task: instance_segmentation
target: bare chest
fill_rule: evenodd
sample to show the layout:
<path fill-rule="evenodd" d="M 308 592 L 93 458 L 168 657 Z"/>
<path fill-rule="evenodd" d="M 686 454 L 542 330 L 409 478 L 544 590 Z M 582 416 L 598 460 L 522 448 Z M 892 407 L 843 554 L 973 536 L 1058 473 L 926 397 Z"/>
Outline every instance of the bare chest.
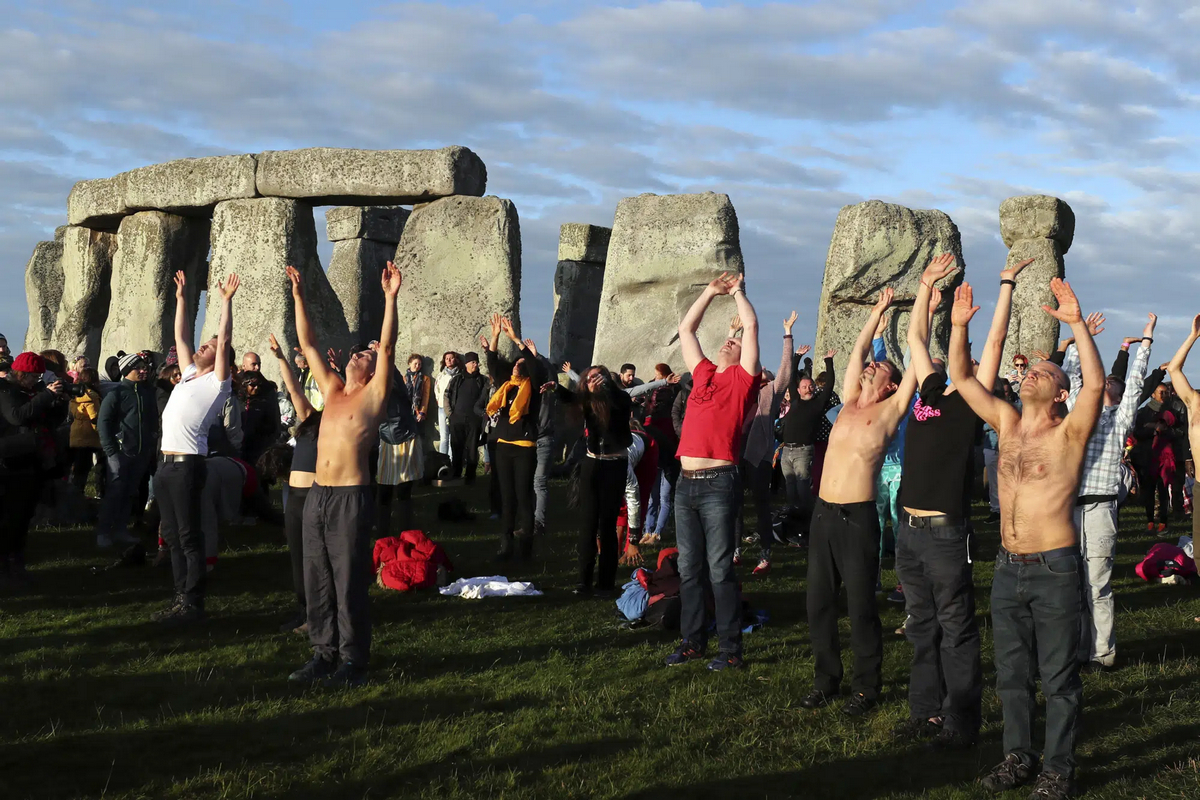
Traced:
<path fill-rule="evenodd" d="M 830 451 L 837 447 L 845 447 L 865 451 L 881 450 L 886 446 L 890 432 L 880 406 L 875 406 L 865 409 L 854 406 L 844 406 L 837 418 L 830 434 Z"/>
<path fill-rule="evenodd" d="M 1000 439 L 997 469 L 1000 477 L 1015 484 L 1040 484 L 1064 478 L 1068 479 L 1079 470 L 1077 457 L 1073 466 L 1069 463 L 1072 459 L 1057 428 L 1046 432 L 1032 433 L 1019 430 Z"/>

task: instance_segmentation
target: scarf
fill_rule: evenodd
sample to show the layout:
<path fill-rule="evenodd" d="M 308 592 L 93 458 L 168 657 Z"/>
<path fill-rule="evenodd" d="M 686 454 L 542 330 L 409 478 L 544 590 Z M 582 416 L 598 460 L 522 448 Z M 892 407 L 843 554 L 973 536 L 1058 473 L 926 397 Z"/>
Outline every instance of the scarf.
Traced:
<path fill-rule="evenodd" d="M 420 402 L 418 387 L 422 381 L 423 373 L 407 371 L 404 378 L 404 382 L 409 395 L 414 413 L 418 411 Z"/>
<path fill-rule="evenodd" d="M 507 398 L 509 389 L 516 388 L 517 392 L 509 408 L 509 423 L 516 424 L 528 413 L 532 392 L 532 383 L 530 377 L 520 379 L 511 379 L 501 386 L 488 402 L 487 409 L 488 416 L 493 416 L 501 410 Z"/>

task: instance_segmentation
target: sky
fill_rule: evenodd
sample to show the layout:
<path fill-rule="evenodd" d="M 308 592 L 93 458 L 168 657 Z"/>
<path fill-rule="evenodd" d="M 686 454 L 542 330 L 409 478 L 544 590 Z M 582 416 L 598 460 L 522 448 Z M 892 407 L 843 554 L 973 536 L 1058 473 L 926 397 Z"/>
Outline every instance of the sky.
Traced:
<path fill-rule="evenodd" d="M 1200 6 L 1179 0 L 1132 3 L 1079 0 L 974 0 L 956 3 L 879 0 L 726 4 L 703 2 L 600 3 L 589 0 L 385 3 L 262 0 L 175 2 L 150 10 L 119 2 L 7 2 L 0 25 L 0 330 L 18 342 L 27 324 L 22 273 L 34 246 L 64 222 L 72 183 L 174 158 L 304 147 L 421 148 L 460 144 L 477 152 L 488 166 L 488 193 L 512 199 L 519 211 L 523 245 L 522 314 L 524 334 L 544 342 L 550 326 L 558 228 L 564 221 L 611 225 L 618 200 L 638 193 L 727 192 L 738 212 L 749 293 L 762 319 L 764 363 L 778 358 L 781 321 L 797 309 L 796 343 L 812 342 L 828 241 L 840 207 L 870 198 L 948 212 L 962 233 L 967 280 L 976 285 L 982 327 L 995 299 L 1006 252 L 999 236 L 998 204 L 1012 194 L 1051 194 L 1069 202 L 1078 223 L 1065 268 L 1085 311 L 1102 310 L 1109 321 L 1100 343 L 1107 364 L 1122 337 L 1139 335 L 1148 311 L 1161 315 L 1153 363 L 1167 361 L 1200 307 L 1195 264 L 1200 256 L 1200 48 Z"/>

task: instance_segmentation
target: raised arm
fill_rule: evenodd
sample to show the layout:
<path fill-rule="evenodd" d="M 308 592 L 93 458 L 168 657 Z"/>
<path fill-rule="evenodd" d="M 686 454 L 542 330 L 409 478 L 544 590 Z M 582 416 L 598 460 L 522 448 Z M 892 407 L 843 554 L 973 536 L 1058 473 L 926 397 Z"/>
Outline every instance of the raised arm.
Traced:
<path fill-rule="evenodd" d="M 194 350 L 192 344 L 192 338 L 193 332 L 188 330 L 186 300 L 185 292 L 186 280 L 184 271 L 177 271 L 174 276 L 176 304 L 174 327 L 175 342 L 178 364 L 181 371 L 186 370 L 193 362 Z"/>
<path fill-rule="evenodd" d="M 843 385 L 842 402 L 847 405 L 855 403 L 861 391 L 860 380 L 870 344 L 881 317 L 890 305 L 894 294 L 892 288 L 888 287 L 883 289 L 877 302 L 871 311 L 850 354 Z"/>
<path fill-rule="evenodd" d="M 222 303 L 218 331 L 217 351 L 215 356 L 214 369 L 217 380 L 222 382 L 230 378 L 231 371 L 230 356 L 233 318 L 232 305 L 233 298 L 240 285 L 240 278 L 235 274 L 231 273 L 226 280 L 218 282 Z"/>
<path fill-rule="evenodd" d="M 1090 436 L 1101 411 L 1105 384 L 1103 365 L 1087 321 L 1082 316 L 1077 298 L 1068 283 L 1055 277 L 1049 285 L 1058 303 L 1058 309 L 1043 305 L 1043 310 L 1059 321 L 1070 326 L 1075 338 L 1075 346 L 1079 359 L 1082 382 L 1075 404 L 1066 421 L 1068 435 L 1085 440 Z"/>
<path fill-rule="evenodd" d="M 682 352 L 688 372 L 694 371 L 705 357 L 697 335 L 697 331 L 712 300 L 719 295 L 729 294 L 735 286 L 740 286 L 741 277 L 723 273 L 705 288 L 686 313 L 679 325 L 678 330 Z M 757 344 L 755 348 L 757 358 Z"/>
<path fill-rule="evenodd" d="M 910 315 L 907 338 L 911 356 L 911 363 L 909 371 L 914 372 L 918 387 L 924 385 L 925 381 L 935 370 L 928 348 L 931 309 L 935 310 L 941 299 L 941 292 L 934 289 L 934 284 L 957 270 L 956 257 L 952 254 L 943 254 L 934 258 L 923 272 Z M 936 302 L 931 302 L 936 290 L 937 298 Z"/>
<path fill-rule="evenodd" d="M 798 315 L 792 310 L 790 317 L 784 321 L 784 328 L 783 351 L 779 370 L 775 377 L 773 389 L 777 396 L 781 394 L 791 385 L 795 361 L 794 356 L 795 350 L 794 339 L 791 332 Z"/>
<path fill-rule="evenodd" d="M 1188 408 L 1189 413 L 1193 413 L 1193 402 L 1197 396 L 1195 391 L 1182 371 L 1190 350 L 1200 336 L 1200 314 L 1193 318 L 1191 331 L 1169 363 L 1167 368 L 1175 391 Z M 1146 346 L 1145 339 L 1142 347 Z"/>
<path fill-rule="evenodd" d="M 285 271 L 292 286 L 295 321 L 298 343 L 308 363 L 311 374 L 323 396 L 327 398 L 344 386 L 344 382 L 328 365 L 324 356 L 319 350 L 308 319 L 300 274 L 294 267 L 288 266 Z"/>
<path fill-rule="evenodd" d="M 997 397 L 977 379 L 972 369 L 969 339 L 969 321 L 980 308 L 973 305 L 973 291 L 969 283 L 964 282 L 955 290 L 955 301 L 951 311 L 952 328 L 949 348 L 948 371 L 950 378 L 957 390 L 972 409 L 998 433 L 1002 433 L 1008 425 L 1016 420 L 1016 411 L 1005 401 Z"/>
<path fill-rule="evenodd" d="M 1145 327 L 1137 355 L 1134 360 L 1132 373 L 1127 369 L 1121 379 L 1125 381 L 1125 388 L 1118 411 L 1117 424 L 1120 430 L 1126 433 L 1131 429 L 1135 421 L 1138 403 L 1148 366 L 1157 318 L 1152 312 Z M 1181 373 L 1182 384 L 1188 383 Z"/>
<path fill-rule="evenodd" d="M 269 334 L 269 344 L 271 352 L 280 362 L 280 372 L 281 378 L 297 416 L 298 422 L 302 422 L 310 416 L 314 409 L 304 393 L 287 361 L 287 357 L 280 346 L 274 334 Z"/>
<path fill-rule="evenodd" d="M 386 401 L 388 392 L 392 382 L 392 372 L 395 355 L 395 342 L 397 330 L 396 313 L 396 299 L 402 283 L 401 272 L 390 260 L 381 274 L 381 283 L 385 299 L 384 316 L 380 338 L 375 372 L 370 383 L 370 391 L 378 398 L 382 406 Z"/>
<path fill-rule="evenodd" d="M 999 374 L 1004 346 L 1008 331 L 1011 313 L 1012 298 L 1018 274 L 1035 259 L 1028 259 L 1000 272 L 1001 285 L 990 329 L 984 346 L 980 354 L 979 367 L 977 374 L 979 382 L 986 387 L 991 387 Z"/>
<path fill-rule="evenodd" d="M 743 369 L 752 376 L 758 376 L 762 371 L 762 366 L 760 360 L 759 337 L 759 324 L 755 309 L 748 299 L 744 286 L 744 276 L 739 274 L 737 286 L 730 291 L 734 298 L 743 327 L 742 345 L 740 363 Z"/>

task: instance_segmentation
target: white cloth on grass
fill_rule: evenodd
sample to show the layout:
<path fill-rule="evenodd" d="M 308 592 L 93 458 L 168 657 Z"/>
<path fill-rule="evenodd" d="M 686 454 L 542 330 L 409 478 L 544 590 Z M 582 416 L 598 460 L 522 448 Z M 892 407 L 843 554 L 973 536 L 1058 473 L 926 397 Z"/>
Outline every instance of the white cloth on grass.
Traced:
<path fill-rule="evenodd" d="M 449 596 L 459 596 L 465 599 L 478 599 L 487 597 L 510 596 L 539 596 L 543 594 L 531 582 L 511 582 L 504 576 L 485 576 L 460 579 L 439 590 L 442 595 Z"/>

